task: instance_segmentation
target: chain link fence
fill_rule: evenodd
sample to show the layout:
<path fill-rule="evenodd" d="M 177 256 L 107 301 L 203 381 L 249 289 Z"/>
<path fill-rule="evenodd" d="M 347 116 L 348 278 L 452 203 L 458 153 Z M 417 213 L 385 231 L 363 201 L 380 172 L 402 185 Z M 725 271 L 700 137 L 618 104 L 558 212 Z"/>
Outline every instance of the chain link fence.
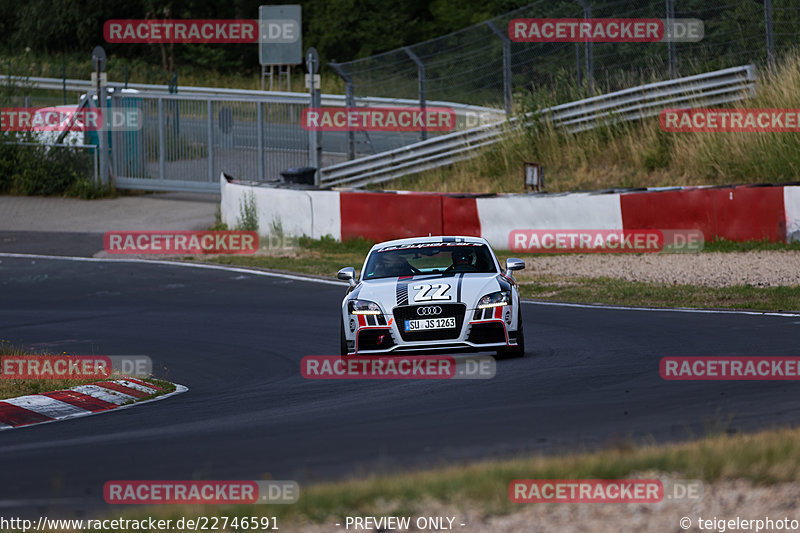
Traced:
<path fill-rule="evenodd" d="M 631 9 L 631 1 L 598 2 L 589 0 L 562 3 L 540 0 L 531 4 L 484 22 L 438 38 L 362 59 L 332 65 L 356 96 L 380 96 L 389 98 L 449 101 L 511 109 L 514 93 L 544 91 L 552 96 L 550 103 L 558 103 L 647 83 L 685 76 L 748 63 L 765 65 L 775 57 L 797 45 L 800 34 L 800 9 L 795 0 L 744 0 L 714 4 L 692 0 L 644 0 Z M 654 43 L 519 43 L 508 40 L 508 22 L 520 18 L 614 18 L 701 19 L 704 24 L 704 39 L 698 42 Z"/>

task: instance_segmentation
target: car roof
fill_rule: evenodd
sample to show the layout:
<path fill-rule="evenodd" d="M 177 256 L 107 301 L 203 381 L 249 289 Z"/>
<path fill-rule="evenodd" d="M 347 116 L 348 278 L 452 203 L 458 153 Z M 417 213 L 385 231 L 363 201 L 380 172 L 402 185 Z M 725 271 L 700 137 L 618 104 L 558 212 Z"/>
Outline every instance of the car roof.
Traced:
<path fill-rule="evenodd" d="M 489 245 L 485 238 L 470 236 L 421 236 L 415 237 L 392 240 L 379 243 L 373 246 L 370 252 L 388 247 L 410 244 L 429 243 L 442 243 L 446 244 L 464 242 Z"/>

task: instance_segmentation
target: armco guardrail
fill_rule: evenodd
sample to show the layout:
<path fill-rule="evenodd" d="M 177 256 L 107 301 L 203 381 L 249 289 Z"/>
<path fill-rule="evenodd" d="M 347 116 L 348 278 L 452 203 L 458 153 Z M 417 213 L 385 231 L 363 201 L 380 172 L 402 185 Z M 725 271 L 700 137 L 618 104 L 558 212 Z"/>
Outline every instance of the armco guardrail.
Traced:
<path fill-rule="evenodd" d="M 598 121 L 609 122 L 618 122 L 638 119 L 658 115 L 661 110 L 666 108 L 699 107 L 736 101 L 755 96 L 756 69 L 754 65 L 746 65 L 668 81 L 652 83 L 550 108 L 546 110 L 556 125 L 567 128 L 571 133 L 593 128 Z"/>
<path fill-rule="evenodd" d="M 178 94 L 204 97 L 212 99 L 233 97 L 258 100 L 272 103 L 308 105 L 310 100 L 308 93 L 203 87 L 181 86 Z M 91 82 L 86 80 L 34 77 L 11 76 L 11 82 L 31 88 L 85 93 L 93 89 Z M 491 115 L 499 120 L 506 118 L 503 109 L 440 101 L 426 101 L 428 107 L 452 107 L 458 117 Z M 356 104 L 365 107 L 395 106 L 410 107 L 419 107 L 419 100 L 376 97 L 355 97 Z M 147 93 L 168 94 L 167 86 L 162 85 L 131 83 L 108 83 L 108 88 L 121 89 L 125 88 Z M 345 106 L 345 95 L 322 94 L 322 106 Z M 9 79 L 8 75 L 0 75 L 0 84 L 7 84 Z"/>
<path fill-rule="evenodd" d="M 653 83 L 544 109 L 537 113 L 545 116 L 557 126 L 575 132 L 590 129 L 598 125 L 639 119 L 656 115 L 664 108 L 703 107 L 742 100 L 755 96 L 756 69 L 754 65 L 746 65 L 668 81 Z M 321 184 L 328 186 L 347 186 L 354 187 L 383 182 L 399 177 L 418 173 L 472 157 L 478 149 L 498 143 L 510 128 L 519 127 L 521 121 L 516 117 L 507 120 L 445 135 L 374 155 L 325 167 L 321 171 Z M 533 119 L 534 115 L 529 113 L 528 118 Z"/>

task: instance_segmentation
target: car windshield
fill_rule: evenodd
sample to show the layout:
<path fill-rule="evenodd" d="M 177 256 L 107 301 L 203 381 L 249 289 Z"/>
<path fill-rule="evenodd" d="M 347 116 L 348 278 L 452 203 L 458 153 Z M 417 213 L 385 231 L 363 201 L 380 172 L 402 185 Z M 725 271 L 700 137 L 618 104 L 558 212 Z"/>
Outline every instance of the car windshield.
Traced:
<path fill-rule="evenodd" d="M 496 273 L 497 269 L 491 252 L 486 245 L 478 243 L 417 243 L 387 247 L 371 253 L 364 270 L 363 279 L 370 279 L 440 273 Z"/>

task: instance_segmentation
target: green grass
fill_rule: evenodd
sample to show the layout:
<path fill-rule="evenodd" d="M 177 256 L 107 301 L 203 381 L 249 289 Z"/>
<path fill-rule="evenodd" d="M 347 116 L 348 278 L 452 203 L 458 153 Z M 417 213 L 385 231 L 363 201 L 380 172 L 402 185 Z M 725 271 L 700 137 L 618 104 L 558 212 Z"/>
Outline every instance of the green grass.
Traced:
<path fill-rule="evenodd" d="M 776 250 L 785 251 L 800 251 L 800 241 L 796 241 L 791 243 L 774 243 L 766 241 L 754 241 L 736 242 L 723 239 L 718 239 L 704 244 L 703 252 L 724 252 L 728 253 L 733 252 L 762 251 Z"/>
<path fill-rule="evenodd" d="M 627 281 L 619 279 L 538 275 L 534 274 L 533 279 L 520 278 L 520 290 L 523 297 L 538 300 L 673 308 L 684 307 L 740 309 L 783 311 L 800 311 L 800 287 L 768 287 L 736 286 L 719 288 L 688 285 L 674 285 Z M 211 262 L 260 268 L 329 277 L 333 278 L 341 267 L 352 266 L 359 270 L 373 242 L 361 239 L 339 243 L 329 237 L 318 240 L 303 237 L 297 240 L 297 246 L 286 250 L 272 250 L 264 255 L 243 255 L 195 258 Z M 739 243 L 720 240 L 707 244 L 702 253 L 730 253 L 760 250 L 772 251 L 800 250 L 800 243 L 785 244 L 756 241 Z M 510 251 L 497 251 L 501 265 L 507 258 L 521 255 Z"/>
<path fill-rule="evenodd" d="M 552 301 L 674 308 L 681 307 L 743 309 L 770 311 L 800 311 L 800 286 L 788 287 L 766 287 L 736 286 L 719 288 L 689 285 L 672 285 L 629 281 L 604 277 L 599 278 L 552 276 L 536 276 L 536 281 L 520 281 L 520 292 L 523 298 Z"/>
<path fill-rule="evenodd" d="M 192 257 L 194 259 L 218 263 L 276 270 L 321 276 L 334 277 L 341 268 L 350 266 L 360 270 L 367 253 L 374 243 L 360 238 L 340 243 L 329 237 L 315 240 L 307 237 L 301 237 L 293 241 L 285 241 L 290 243 L 288 248 L 266 249 L 264 255 L 244 255 Z M 262 245 L 269 242 L 269 238 L 261 237 Z"/>
<path fill-rule="evenodd" d="M 800 448 L 796 444 L 800 436 L 799 429 L 775 429 L 747 435 L 726 435 L 724 426 L 719 425 L 709 435 L 689 442 L 664 445 L 639 445 L 623 440 L 610 449 L 586 453 L 572 453 L 553 456 L 526 456 L 509 459 L 460 464 L 425 470 L 373 476 L 336 482 L 301 485 L 299 502 L 291 505 L 219 506 L 164 506 L 132 510 L 122 513 L 122 518 L 153 516 L 161 519 L 200 516 L 276 516 L 280 527 L 299 527 L 308 522 L 325 522 L 348 515 L 402 515 L 422 513 L 433 502 L 456 507 L 477 509 L 486 516 L 510 514 L 521 507 L 508 500 L 508 484 L 515 479 L 609 479 L 668 476 L 709 482 L 740 479 L 759 485 L 800 481 Z"/>

